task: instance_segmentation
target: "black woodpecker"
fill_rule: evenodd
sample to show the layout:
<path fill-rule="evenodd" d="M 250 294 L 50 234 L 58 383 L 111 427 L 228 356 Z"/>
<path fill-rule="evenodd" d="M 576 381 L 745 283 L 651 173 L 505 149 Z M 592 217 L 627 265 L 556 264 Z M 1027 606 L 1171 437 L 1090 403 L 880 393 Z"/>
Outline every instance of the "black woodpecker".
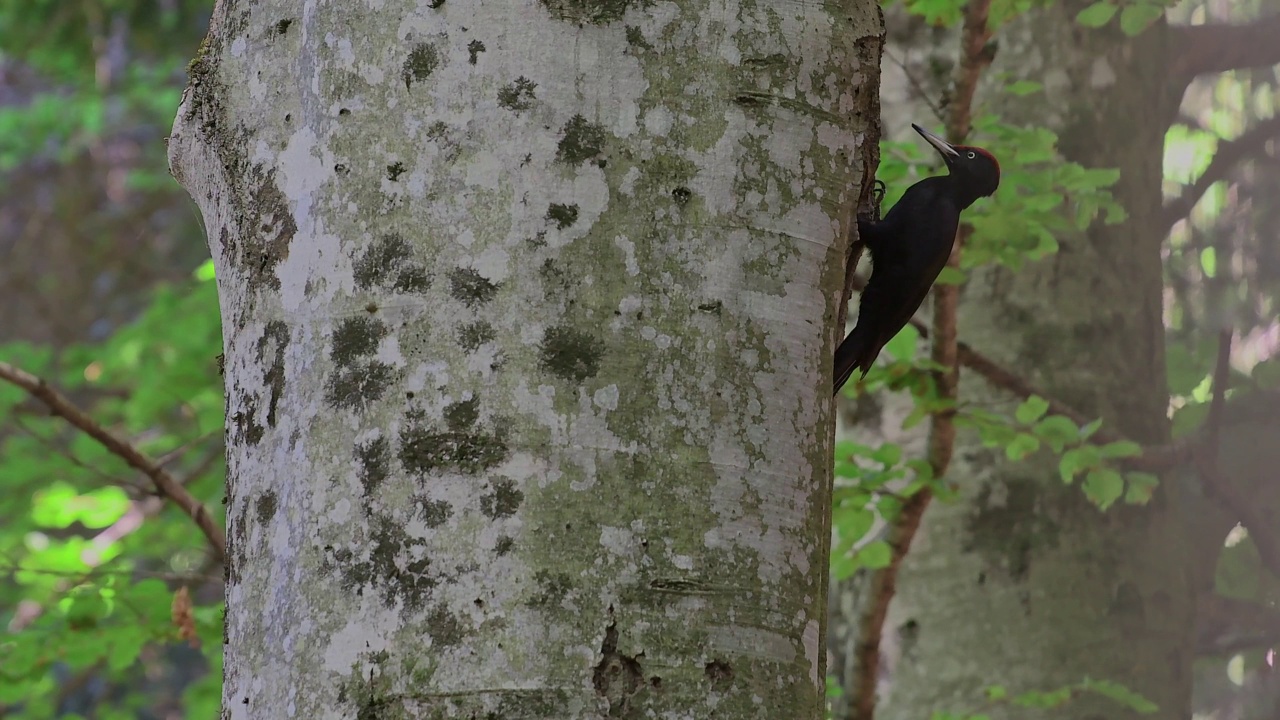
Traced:
<path fill-rule="evenodd" d="M 940 153 L 949 171 L 949 175 L 927 178 L 911 186 L 882 220 L 858 217 L 859 237 L 871 254 L 873 271 L 861 297 L 857 324 L 840 345 L 835 353 L 833 391 L 837 393 L 857 368 L 865 376 L 881 350 L 911 319 L 949 259 L 959 224 L 960 213 L 980 198 L 992 195 L 999 185 L 1000 166 L 992 154 L 980 148 L 951 144 L 914 123 L 913 128 Z"/>

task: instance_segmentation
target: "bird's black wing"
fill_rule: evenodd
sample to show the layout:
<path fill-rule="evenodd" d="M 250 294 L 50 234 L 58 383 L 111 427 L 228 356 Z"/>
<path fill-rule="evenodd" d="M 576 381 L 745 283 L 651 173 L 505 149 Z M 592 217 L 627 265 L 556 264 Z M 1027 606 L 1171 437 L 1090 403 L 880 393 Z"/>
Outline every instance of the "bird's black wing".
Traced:
<path fill-rule="evenodd" d="M 833 390 L 838 391 L 848 380 L 856 368 L 865 377 L 885 343 L 893 337 L 901 326 L 892 327 L 898 316 L 897 309 L 910 300 L 909 290 L 913 287 L 908 265 L 881 261 L 876 263 L 873 256 L 873 273 L 861 294 L 856 325 L 837 348 L 833 365 Z"/>
<path fill-rule="evenodd" d="M 867 231 L 867 244 L 872 253 L 873 272 L 861 296 L 857 324 L 837 349 L 833 364 L 833 389 L 837 392 L 857 368 L 864 377 L 882 349 L 911 319 L 949 258 L 959 220 L 959 208 L 941 192 L 945 186 L 930 179 L 914 185 L 881 222 L 859 222 L 860 233 Z"/>

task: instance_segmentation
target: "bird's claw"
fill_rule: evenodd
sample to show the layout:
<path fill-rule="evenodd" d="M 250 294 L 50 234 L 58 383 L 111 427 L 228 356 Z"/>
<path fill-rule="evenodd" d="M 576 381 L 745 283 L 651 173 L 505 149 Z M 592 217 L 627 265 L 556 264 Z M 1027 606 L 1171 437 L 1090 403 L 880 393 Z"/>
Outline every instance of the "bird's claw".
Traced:
<path fill-rule="evenodd" d="M 872 181 L 872 199 L 870 199 L 870 209 L 862 213 L 858 213 L 858 219 L 862 222 L 878 223 L 881 218 L 881 203 L 884 199 L 884 181 Z"/>
<path fill-rule="evenodd" d="M 881 220 L 881 205 L 887 189 L 885 183 L 877 179 L 873 180 L 873 187 L 871 195 L 872 209 L 872 216 L 875 221 Z"/>

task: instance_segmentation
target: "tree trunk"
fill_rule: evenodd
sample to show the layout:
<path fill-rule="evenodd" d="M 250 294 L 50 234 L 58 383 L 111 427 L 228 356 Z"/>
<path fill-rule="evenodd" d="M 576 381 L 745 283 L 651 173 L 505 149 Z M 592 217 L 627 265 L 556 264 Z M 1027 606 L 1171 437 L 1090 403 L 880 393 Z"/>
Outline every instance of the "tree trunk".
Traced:
<path fill-rule="evenodd" d="M 1189 717 L 1196 577 L 1189 571 L 1185 484 L 1169 476 L 1149 507 L 1118 507 L 1102 513 L 1085 501 L 1078 486 L 1064 487 L 1048 454 L 1018 464 L 1006 463 L 1002 449 L 985 449 L 973 437 L 962 434 L 949 478 L 963 489 L 958 503 L 933 503 L 906 564 L 886 630 L 895 634 L 898 655 L 881 718 L 922 718 L 934 711 L 964 712 L 986 707 L 982 689 L 996 684 L 1015 692 L 1052 690 L 1090 679 L 1118 682 L 1159 705 L 1158 719 Z M 976 349 L 1023 373 L 1050 393 L 1139 441 L 1157 443 L 1168 439 L 1161 308 L 1161 228 L 1151 220 L 1159 210 L 1163 130 L 1178 101 L 1164 89 L 1164 24 L 1130 40 L 1113 30 L 1091 31 L 1072 23 L 1081 5 L 1068 3 L 1037 11 L 1003 33 L 993 78 L 1003 71 L 1045 83 L 1046 93 L 1022 104 L 1001 106 L 1004 117 L 1057 130 L 1065 156 L 1087 167 L 1121 167 L 1121 181 L 1114 191 L 1131 216 L 1122 226 L 1096 225 L 1078 236 L 1060 238 L 1061 252 L 1016 273 L 998 269 L 975 273 L 965 292 L 959 334 Z M 1043 718 L 1128 718 L 1139 714 L 1097 694 L 1081 693 L 1054 711 L 1034 711 Z M 980 407 L 1009 407 L 1010 397 L 968 373 L 963 382 L 962 401 Z M 989 713 L 996 718 L 1026 717 L 1026 709 L 997 704 Z"/>
<path fill-rule="evenodd" d="M 850 219 L 874 153 L 880 22 L 873 4 L 737 6 L 547 0 L 535 5 L 331 3 L 322 6 L 221 0 L 170 138 L 171 167 L 202 210 L 218 275 L 224 329 L 229 467 L 229 555 L 224 717 L 620 717 L 817 718 L 823 705 L 825 596 L 831 450 L 829 372 Z"/>

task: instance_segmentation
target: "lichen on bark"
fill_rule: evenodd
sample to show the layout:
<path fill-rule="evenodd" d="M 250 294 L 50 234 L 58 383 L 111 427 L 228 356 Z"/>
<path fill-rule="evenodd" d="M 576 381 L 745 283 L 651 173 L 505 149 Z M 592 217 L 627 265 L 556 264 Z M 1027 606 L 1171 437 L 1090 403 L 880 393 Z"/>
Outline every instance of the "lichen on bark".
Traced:
<path fill-rule="evenodd" d="M 821 647 L 814 630 L 823 610 L 829 441 L 825 370 L 858 164 L 861 123 L 854 110 L 857 33 L 878 32 L 870 17 L 825 7 L 577 6 L 507 18 L 459 4 L 291 14 L 278 2 L 221 6 L 206 75 L 217 91 L 188 100 L 182 117 L 209 116 L 233 134 L 215 135 L 179 120 L 170 149 L 214 236 L 228 239 L 215 256 L 227 323 L 228 380 L 244 397 L 231 403 L 257 441 L 236 445 L 231 465 L 237 575 L 229 585 L 227 697 L 232 716 L 291 711 L 322 716 L 491 714 L 565 718 L 706 708 L 706 716 L 797 717 L 822 707 Z M 253 218 L 269 259 L 232 231 L 241 218 Z M 242 178 L 259 178 L 270 203 L 258 207 Z M 734 101 L 745 87 L 765 98 L 748 108 Z M 280 18 L 298 17 L 282 35 Z"/>

